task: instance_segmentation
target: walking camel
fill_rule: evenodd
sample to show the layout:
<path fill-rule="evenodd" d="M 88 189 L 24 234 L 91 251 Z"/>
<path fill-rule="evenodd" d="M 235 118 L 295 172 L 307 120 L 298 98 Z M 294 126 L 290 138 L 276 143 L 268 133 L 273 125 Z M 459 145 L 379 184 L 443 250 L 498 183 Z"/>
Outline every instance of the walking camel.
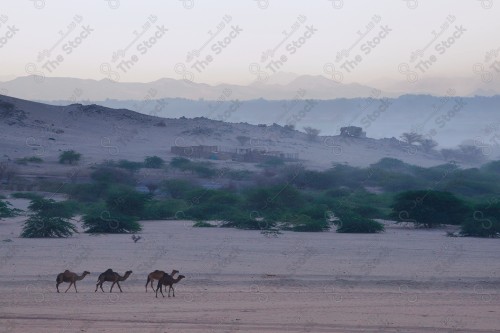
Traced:
<path fill-rule="evenodd" d="M 164 274 L 164 275 L 158 282 L 156 290 L 156 298 L 159 289 L 163 297 L 165 297 L 162 291 L 162 285 L 167 286 L 169 286 L 168 297 L 170 297 L 170 290 L 174 291 L 173 292 L 173 297 L 175 297 L 175 291 L 173 287 L 173 284 L 177 283 L 186 277 L 184 275 L 180 275 L 176 278 L 175 279 L 171 276 L 167 274 Z"/>
<path fill-rule="evenodd" d="M 148 283 L 150 283 L 152 290 L 155 291 L 154 287 L 153 286 L 153 281 L 155 280 L 159 280 L 166 274 L 164 271 L 156 270 L 148 274 L 147 281 L 145 285 L 146 291 L 147 293 L 147 289 Z M 174 277 L 176 273 L 177 274 L 180 272 L 174 269 L 169 276 Z"/>
<path fill-rule="evenodd" d="M 104 272 L 100 274 L 97 281 L 95 293 L 98 289 L 99 286 L 104 293 L 104 291 L 101 285 L 105 282 L 113 282 L 110 289 L 110 293 L 112 292 L 112 288 L 116 283 L 119 288 L 121 293 L 122 291 L 121 287 L 119 283 L 120 281 L 124 281 L 134 272 L 130 271 L 125 272 L 124 276 L 121 276 L 117 273 L 113 271 L 111 270 L 113 269 L 109 269 Z"/>
<path fill-rule="evenodd" d="M 58 294 L 59 292 L 58 286 L 62 283 L 65 282 L 69 282 L 70 284 L 68 288 L 66 289 L 65 293 L 69 290 L 72 285 L 73 285 L 76 292 L 78 292 L 76 286 L 76 281 L 80 281 L 87 275 L 91 273 L 87 271 L 85 271 L 79 276 L 75 273 L 68 270 L 66 270 L 62 273 L 57 274 L 56 283 L 56 287 Z"/>

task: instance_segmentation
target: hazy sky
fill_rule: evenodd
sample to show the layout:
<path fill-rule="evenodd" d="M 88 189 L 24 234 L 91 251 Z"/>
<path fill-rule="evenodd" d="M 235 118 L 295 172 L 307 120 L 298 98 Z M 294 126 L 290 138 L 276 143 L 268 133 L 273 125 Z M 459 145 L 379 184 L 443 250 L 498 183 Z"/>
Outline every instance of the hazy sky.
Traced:
<path fill-rule="evenodd" d="M 57 0 L 1 0 L 0 5 L 0 79 L 31 74 L 99 79 L 108 78 L 123 81 L 151 81 L 164 77 L 192 79 L 197 82 L 247 84 L 278 71 L 317 75 L 322 74 L 337 81 L 366 83 L 387 79 L 413 79 L 416 72 L 419 77 L 469 77 L 474 80 L 482 79 L 479 74 L 485 71 L 498 75 L 489 68 L 498 54 L 485 59 L 486 53 L 500 48 L 500 0 L 482 1 L 476 0 L 432 1 L 381 0 L 375 1 L 333 0 L 216 0 L 169 0 L 119 1 L 97 0 L 79 1 Z"/>

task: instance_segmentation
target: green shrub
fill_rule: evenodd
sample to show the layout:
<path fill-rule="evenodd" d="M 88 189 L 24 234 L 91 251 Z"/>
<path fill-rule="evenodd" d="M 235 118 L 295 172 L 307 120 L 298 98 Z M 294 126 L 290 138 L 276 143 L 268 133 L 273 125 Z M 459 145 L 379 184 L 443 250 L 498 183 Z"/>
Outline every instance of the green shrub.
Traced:
<path fill-rule="evenodd" d="M 200 227 L 202 228 L 209 227 L 207 228 L 214 227 L 216 226 L 214 225 L 204 221 L 196 221 L 193 225 L 193 227 Z"/>
<path fill-rule="evenodd" d="M 191 165 L 192 162 L 189 159 L 181 157 L 174 157 L 170 162 L 170 166 L 179 170 L 184 171 L 188 170 Z"/>
<path fill-rule="evenodd" d="M 177 212 L 187 210 L 187 204 L 182 200 L 170 199 L 163 201 L 153 200 L 146 203 L 141 219 L 148 220 L 158 220 L 174 218 Z"/>
<path fill-rule="evenodd" d="M 79 161 L 81 158 L 81 154 L 76 152 L 73 150 L 67 150 L 69 151 L 64 151 L 60 154 L 59 159 L 59 163 L 64 164 L 67 162 L 70 164 L 72 164 Z"/>
<path fill-rule="evenodd" d="M 77 232 L 76 228 L 70 221 L 75 212 L 74 203 L 61 202 L 57 202 L 51 199 L 38 198 L 33 200 L 32 200 L 28 208 L 33 212 L 23 226 L 21 237 L 28 238 L 61 237 L 69 237 L 75 232 Z"/>
<path fill-rule="evenodd" d="M 191 191 L 199 188 L 193 184 L 189 181 L 180 179 L 172 179 L 164 181 L 160 184 L 160 189 L 165 193 L 169 194 L 172 198 L 176 199 L 187 198 L 187 194 Z"/>
<path fill-rule="evenodd" d="M 11 194 L 11 196 L 14 198 L 20 198 L 32 200 L 40 199 L 43 197 L 33 192 L 16 192 Z"/>
<path fill-rule="evenodd" d="M 146 168 L 153 168 L 157 169 L 163 167 L 165 163 L 165 161 L 161 158 L 157 156 L 147 156 L 144 160 L 143 166 Z"/>
<path fill-rule="evenodd" d="M 500 203 L 496 202 L 494 203 L 480 204 L 475 207 L 473 213 L 469 215 L 461 225 L 460 235 L 464 236 L 479 237 L 500 237 Z"/>
<path fill-rule="evenodd" d="M 145 165 L 141 162 L 135 162 L 121 159 L 117 164 L 117 167 L 129 170 L 133 172 L 134 172 L 142 168 Z"/>
<path fill-rule="evenodd" d="M 43 159 L 39 157 L 33 156 L 31 157 L 27 157 L 16 159 L 16 163 L 18 164 L 25 165 L 28 163 L 42 163 L 43 161 Z"/>
<path fill-rule="evenodd" d="M 397 222 L 408 222 L 413 223 L 417 226 L 422 226 L 426 228 L 431 228 L 443 224 L 450 224 L 457 225 L 462 223 L 470 210 L 466 203 L 451 193 L 447 192 L 418 190 L 419 191 L 411 191 L 403 192 L 397 195 L 392 206 L 392 210 L 391 217 L 396 219 Z"/>
<path fill-rule="evenodd" d="M 87 183 L 85 184 L 66 184 L 65 186 L 67 189 L 66 193 L 68 194 L 71 199 L 76 200 L 83 202 L 94 202 L 98 201 L 104 197 L 107 192 L 109 185 L 105 183 Z"/>
<path fill-rule="evenodd" d="M 230 212 L 225 212 L 221 218 L 222 222 L 221 227 L 234 227 L 240 229 L 252 230 L 256 230 L 265 229 L 265 227 L 270 227 L 270 223 L 259 221 L 252 217 L 250 213 L 244 213 L 240 211 L 235 210 Z"/>
<path fill-rule="evenodd" d="M 121 185 L 113 186 L 108 190 L 105 202 L 110 211 L 121 214 L 135 217 L 139 217 L 143 215 L 143 211 L 146 203 L 151 197 L 147 194 L 141 193 L 129 187 Z"/>
<path fill-rule="evenodd" d="M 365 218 L 357 214 L 350 212 L 352 213 L 343 213 L 339 216 L 339 220 L 334 222 L 337 227 L 336 231 L 340 233 L 376 233 L 383 232 L 385 229 L 384 225 L 378 222 L 371 219 Z"/>
<path fill-rule="evenodd" d="M 133 185 L 137 182 L 133 174 L 130 170 L 125 170 L 121 168 L 115 167 L 103 166 L 99 166 L 91 173 L 91 177 L 94 181 L 102 183 L 115 184 L 120 184 Z"/>
<path fill-rule="evenodd" d="M 11 204 L 9 202 L 5 202 L 1 200 L 0 201 L 0 219 L 2 218 L 13 217 L 19 215 L 19 214 L 21 211 L 22 210 L 11 208 L 10 209 Z"/>
<path fill-rule="evenodd" d="M 101 233 L 134 233 L 142 230 L 142 226 L 138 223 L 136 218 L 116 212 L 111 212 L 107 206 L 103 203 L 101 203 L 91 207 L 83 217 L 83 227 L 86 229 L 85 232 L 94 234 Z"/>
<path fill-rule="evenodd" d="M 293 215 L 284 221 L 285 224 L 284 229 L 293 231 L 304 232 L 317 232 L 326 231 L 330 229 L 330 223 L 326 219 L 323 213 L 320 219 L 314 219 L 307 215 L 301 214 L 297 215 Z"/>

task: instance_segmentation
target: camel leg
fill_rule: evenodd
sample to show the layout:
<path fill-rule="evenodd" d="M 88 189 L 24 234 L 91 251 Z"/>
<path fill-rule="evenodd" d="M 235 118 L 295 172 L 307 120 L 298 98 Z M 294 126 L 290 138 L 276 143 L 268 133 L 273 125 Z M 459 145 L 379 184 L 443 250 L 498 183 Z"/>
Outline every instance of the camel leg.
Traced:
<path fill-rule="evenodd" d="M 162 290 L 162 285 L 161 281 L 159 281 L 157 286 L 156 293 L 156 298 L 157 296 L 158 291 L 159 289 L 163 297 L 165 297 Z"/>
<path fill-rule="evenodd" d="M 104 291 L 102 286 L 104 281 L 103 280 L 100 284 L 100 290 L 101 288 L 102 292 L 106 292 Z"/>
<path fill-rule="evenodd" d="M 77 294 L 78 292 L 76 286 L 76 282 L 74 282 L 73 285 L 76 292 Z"/>
<path fill-rule="evenodd" d="M 95 292 L 97 292 L 100 280 L 98 280 L 96 284 L 96 287 Z"/>
<path fill-rule="evenodd" d="M 147 287 L 150 281 L 150 280 L 149 276 L 145 285 L 146 291 L 147 293 Z M 152 281 L 151 284 L 152 286 Z"/>
<path fill-rule="evenodd" d="M 68 288 L 66 289 L 65 293 L 68 291 L 73 284 L 73 282 L 70 282 L 70 284 Z"/>
<path fill-rule="evenodd" d="M 59 292 L 59 291 L 58 287 L 60 283 L 58 282 L 56 282 L 56 287 L 58 294 Z"/>
<path fill-rule="evenodd" d="M 113 282 L 110 289 L 110 294 L 112 291 L 113 286 L 118 282 Z"/>
<path fill-rule="evenodd" d="M 122 292 L 121 286 L 120 285 L 118 281 L 116 283 L 119 288 L 120 292 Z"/>
<path fill-rule="evenodd" d="M 155 291 L 153 284 L 153 280 L 152 279 L 150 284 L 153 291 Z"/>

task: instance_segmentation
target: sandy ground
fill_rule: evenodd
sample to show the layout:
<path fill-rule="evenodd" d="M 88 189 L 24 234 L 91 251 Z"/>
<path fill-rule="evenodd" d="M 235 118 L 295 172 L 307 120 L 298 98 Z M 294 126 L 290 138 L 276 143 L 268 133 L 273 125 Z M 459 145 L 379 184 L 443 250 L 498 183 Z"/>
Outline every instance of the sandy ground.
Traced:
<path fill-rule="evenodd" d="M 92 236 L 80 234 L 68 239 L 18 239 L 23 216 L 0 221 L 0 332 L 310 332 L 500 332 L 500 241 L 490 239 L 448 238 L 443 230 L 418 230 L 389 226 L 384 234 L 374 235 L 338 234 L 334 232 L 318 233 L 284 233 L 277 237 L 267 237 L 256 231 L 225 229 L 191 228 L 192 223 L 185 221 L 145 221 L 141 240 L 135 244 L 128 235 L 112 235 Z M 169 271 L 175 268 L 187 277 L 176 285 L 176 297 L 156 298 L 150 289 L 146 294 L 144 286 L 148 272 L 157 269 Z M 105 284 L 106 293 L 94 293 L 96 277 L 109 267 L 122 274 L 127 270 L 133 270 L 132 277 L 121 283 L 123 292 L 108 293 L 110 284 Z M 56 293 L 55 276 L 66 269 L 80 273 L 88 269 L 92 274 L 76 284 L 80 292 Z M 23 206 L 22 200 L 18 199 L 15 206 Z M 69 284 L 62 284 L 59 289 L 65 290 Z"/>

